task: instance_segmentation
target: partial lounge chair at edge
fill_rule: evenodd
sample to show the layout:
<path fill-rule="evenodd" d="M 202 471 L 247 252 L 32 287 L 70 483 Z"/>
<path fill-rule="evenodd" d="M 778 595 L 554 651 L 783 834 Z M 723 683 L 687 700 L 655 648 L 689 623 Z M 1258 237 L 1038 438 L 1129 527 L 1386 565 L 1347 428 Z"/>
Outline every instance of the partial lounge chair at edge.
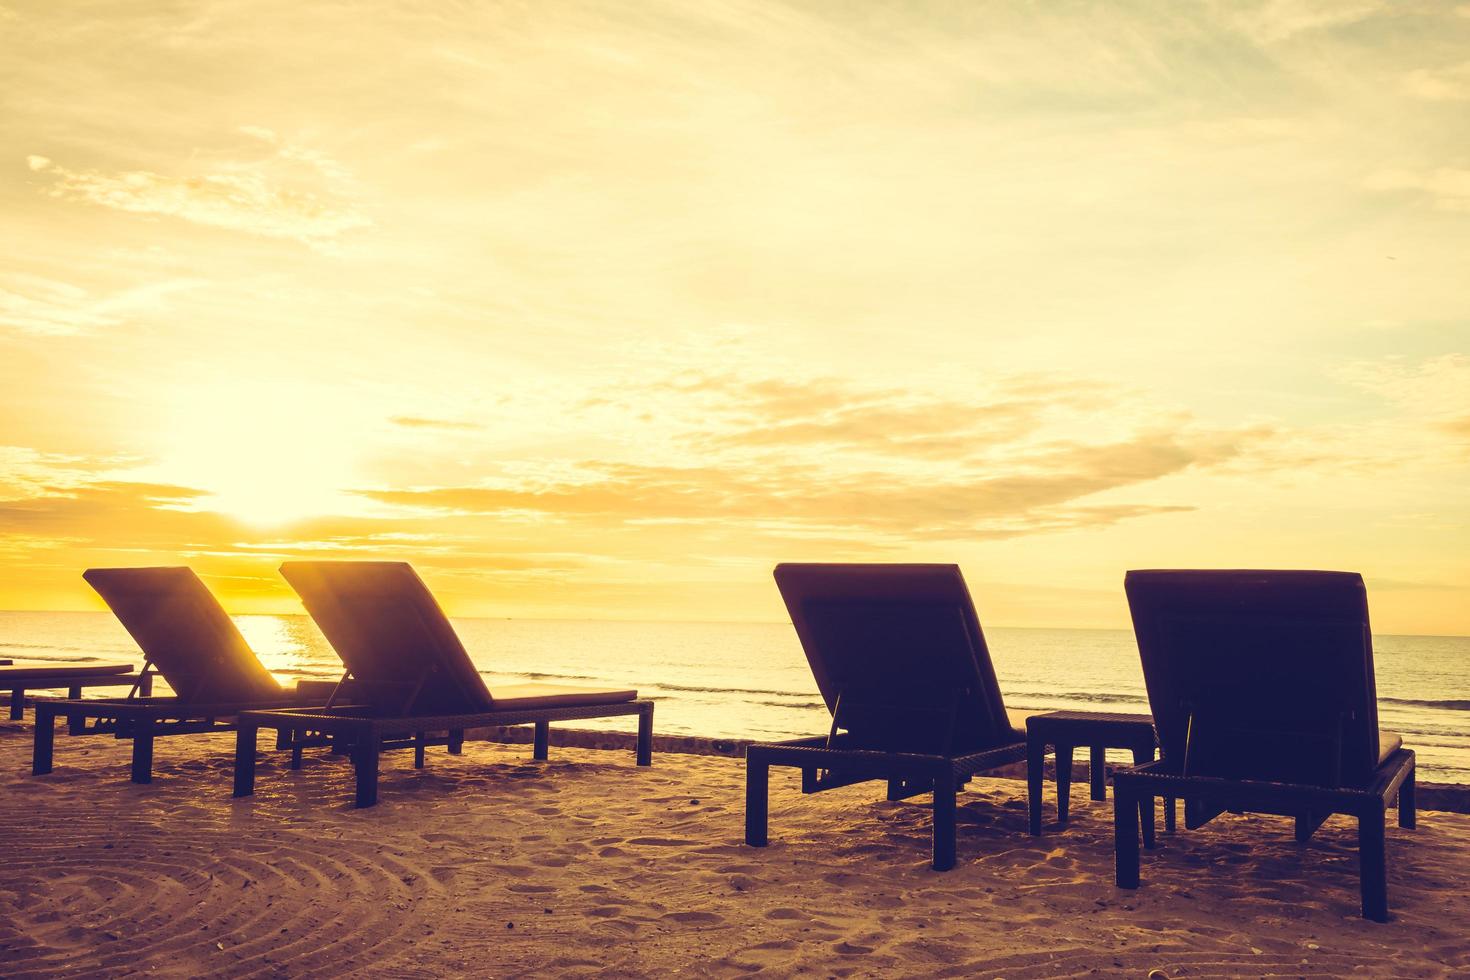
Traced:
<path fill-rule="evenodd" d="M 415 748 L 415 768 L 423 767 L 426 745 L 446 745 L 450 754 L 460 754 L 466 728 L 535 724 L 533 757 L 546 759 L 549 722 L 637 714 L 636 765 L 647 766 L 651 760 L 653 701 L 637 699 L 636 691 L 537 685 L 514 685 L 488 690 L 444 613 L 410 565 L 399 562 L 287 562 L 280 570 L 344 663 L 353 682 L 353 699 L 367 706 L 248 712 L 238 720 L 234 794 L 238 797 L 254 793 L 256 729 L 276 728 L 295 741 L 292 766 L 299 769 L 301 740 L 325 734 L 337 751 L 350 753 L 356 770 L 356 806 L 369 807 L 377 802 L 380 752 L 386 749 Z"/>
<path fill-rule="evenodd" d="M 1385 812 L 1397 797 L 1399 826 L 1414 828 L 1414 752 L 1402 748 L 1399 736 L 1378 729 L 1372 648 L 1365 587 L 1358 573 L 1311 571 L 1148 571 L 1129 571 L 1125 582 L 1162 755 L 1161 760 L 1115 774 L 1116 883 L 1123 888 L 1139 886 L 1138 807 L 1163 794 L 1185 799 L 1185 826 L 1196 829 L 1224 811 L 1269 813 L 1295 817 L 1296 839 L 1305 843 L 1330 814 L 1347 814 L 1357 819 L 1362 915 L 1376 921 L 1387 921 Z"/>
<path fill-rule="evenodd" d="M 137 685 L 125 698 L 67 699 L 37 698 L 32 774 L 46 775 L 53 769 L 54 723 L 58 715 L 67 717 L 69 736 L 105 735 L 132 740 L 132 782 L 151 783 L 154 738 L 231 730 L 236 715 L 245 708 L 281 707 L 324 702 L 333 691 L 333 683 L 304 681 L 294 689 L 284 689 L 258 660 L 226 612 L 201 580 L 188 567 L 90 568 L 82 576 L 96 590 L 140 647 L 146 660 Z M 171 696 L 150 696 L 154 674 L 161 674 L 175 693 Z"/>
<path fill-rule="evenodd" d="M 28 691 L 66 688 L 70 698 L 80 698 L 84 687 L 106 687 L 137 686 L 140 682 L 132 664 L 122 663 L 88 662 L 59 664 L 47 662 L 38 662 L 15 665 L 11 659 L 2 659 L 0 663 L 0 690 L 8 690 L 10 694 L 9 720 L 22 720 Z"/>
<path fill-rule="evenodd" d="M 747 748 L 746 844 L 767 845 L 769 767 L 799 767 L 805 794 L 871 780 L 886 780 L 888 800 L 933 793 L 933 869 L 948 870 L 956 863 L 956 793 L 973 774 L 1026 759 L 1026 738 L 1009 720 L 974 607 L 957 565 L 781 564 L 773 573 L 833 721 L 828 735 L 774 743 L 755 743 Z"/>

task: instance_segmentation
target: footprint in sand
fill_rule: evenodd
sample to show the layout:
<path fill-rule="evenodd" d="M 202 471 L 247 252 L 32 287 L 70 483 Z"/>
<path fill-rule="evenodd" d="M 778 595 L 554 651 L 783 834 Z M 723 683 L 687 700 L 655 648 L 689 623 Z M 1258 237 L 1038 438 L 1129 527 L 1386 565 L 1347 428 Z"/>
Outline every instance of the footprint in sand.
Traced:
<path fill-rule="evenodd" d="M 548 855 L 544 856 L 538 856 L 531 859 L 532 863 L 539 866 L 556 868 L 565 867 L 571 863 L 571 858 L 561 855 Z"/>
<path fill-rule="evenodd" d="M 665 914 L 663 918 L 681 923 L 698 924 L 719 924 L 725 922 L 724 917 L 716 913 L 701 911 L 684 911 Z"/>
<path fill-rule="evenodd" d="M 630 845 L 672 847 L 683 846 L 695 843 L 689 840 L 674 838 L 648 837 L 638 837 L 630 839 L 626 842 Z"/>
<path fill-rule="evenodd" d="M 834 951 L 842 955 L 863 955 L 872 953 L 874 948 L 844 941 L 838 943 L 833 946 Z"/>
<path fill-rule="evenodd" d="M 786 907 L 777 907 L 765 913 L 765 918 L 772 920 L 806 920 L 809 916 L 797 909 Z"/>
<path fill-rule="evenodd" d="M 590 909 L 582 913 L 586 916 L 592 918 L 612 918 L 621 915 L 625 909 L 620 905 L 602 905 Z"/>
<path fill-rule="evenodd" d="M 532 884 L 516 883 L 507 886 L 507 890 L 511 892 L 523 894 L 541 894 L 552 893 L 558 890 L 555 886 L 547 885 L 536 885 Z"/>
<path fill-rule="evenodd" d="M 505 865 L 496 864 L 488 866 L 493 870 L 508 876 L 518 878 L 525 878 L 533 876 L 536 872 L 535 869 L 521 865 Z"/>

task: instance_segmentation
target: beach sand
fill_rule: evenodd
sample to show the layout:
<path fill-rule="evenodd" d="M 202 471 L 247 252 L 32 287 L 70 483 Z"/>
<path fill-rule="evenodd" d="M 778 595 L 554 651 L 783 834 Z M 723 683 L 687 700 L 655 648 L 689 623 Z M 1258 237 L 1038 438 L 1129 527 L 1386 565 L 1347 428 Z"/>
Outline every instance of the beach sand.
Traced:
<path fill-rule="evenodd" d="M 1306 847 L 1294 844 L 1289 820 L 1228 816 L 1199 831 L 1166 835 L 1143 860 L 1144 888 L 1128 893 L 1112 885 L 1111 804 L 1088 803 L 1085 785 L 1074 788 L 1072 823 L 1029 837 L 1023 782 L 981 778 L 961 797 L 959 867 L 943 875 L 930 871 L 927 798 L 888 804 L 877 783 L 802 798 L 794 770 L 773 770 L 770 847 L 742 846 L 744 765 L 718 756 L 655 754 L 653 768 L 635 769 L 630 753 L 554 747 L 550 762 L 533 762 L 527 746 L 471 742 L 460 759 L 432 750 L 427 770 L 413 771 L 410 752 L 386 754 L 379 806 L 352 810 L 350 766 L 320 754 L 293 774 L 275 752 L 264 752 L 253 799 L 231 799 L 231 736 L 160 740 L 152 786 L 127 783 L 128 746 L 105 738 L 58 739 L 56 772 L 29 777 L 30 721 L 0 725 L 0 834 L 7 866 L 0 884 L 0 974 L 13 977 L 65 974 L 479 976 L 636 975 L 978 976 L 982 977 L 1137 976 L 1464 976 L 1470 966 L 1470 816 L 1424 811 L 1418 831 L 1389 830 L 1391 923 L 1360 919 L 1353 826 L 1335 816 Z"/>

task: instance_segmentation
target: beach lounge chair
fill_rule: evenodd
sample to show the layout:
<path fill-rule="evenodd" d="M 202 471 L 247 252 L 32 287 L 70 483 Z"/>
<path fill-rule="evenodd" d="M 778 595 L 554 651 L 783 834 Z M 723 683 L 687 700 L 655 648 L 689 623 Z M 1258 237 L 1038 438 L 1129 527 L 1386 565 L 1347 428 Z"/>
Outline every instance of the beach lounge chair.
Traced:
<path fill-rule="evenodd" d="M 767 845 L 769 768 L 776 765 L 801 769 L 803 793 L 812 793 L 871 780 L 886 780 L 888 800 L 933 793 L 933 869 L 948 870 L 956 861 L 956 793 L 974 774 L 1026 759 L 1026 740 L 1007 715 L 974 607 L 957 565 L 781 564 L 774 576 L 833 722 L 826 736 L 750 745 L 747 750 L 746 844 Z"/>
<path fill-rule="evenodd" d="M 132 740 L 132 782 L 150 783 L 155 738 L 231 730 L 235 716 L 244 708 L 324 703 L 334 689 L 333 683 L 304 681 L 294 689 L 283 689 L 255 656 L 230 618 L 201 580 L 188 567 L 90 568 L 82 576 L 99 594 L 141 648 L 146 660 L 136 686 L 125 698 L 37 699 L 32 773 L 39 776 L 53 771 L 54 719 L 65 716 L 71 736 L 105 735 Z M 150 696 L 154 675 L 162 675 L 174 692 L 172 696 Z"/>
<path fill-rule="evenodd" d="M 416 768 L 423 767 L 426 745 L 446 745 L 452 754 L 459 754 L 466 728 L 535 724 L 533 757 L 546 759 L 549 722 L 637 714 L 636 764 L 646 767 L 651 761 L 653 701 L 637 699 L 636 691 L 539 685 L 507 685 L 488 690 L 443 611 L 410 565 L 400 562 L 286 562 L 280 571 L 301 597 L 304 606 L 341 657 L 355 686 L 353 698 L 365 706 L 249 712 L 239 718 L 235 772 L 235 796 L 251 795 L 254 785 L 256 730 L 261 727 L 282 729 L 292 738 L 327 736 L 338 751 L 351 752 L 356 774 L 356 806 L 365 807 L 377 803 L 379 752 L 396 748 L 414 748 Z M 300 767 L 300 750 L 293 751 L 293 767 Z"/>
<path fill-rule="evenodd" d="M 81 698 L 83 688 L 134 686 L 139 682 L 132 664 L 122 663 L 87 662 L 62 664 L 39 661 L 15 665 L 11 659 L 0 660 L 0 690 L 10 691 L 9 720 L 21 720 L 24 716 L 27 691 L 47 690 L 57 688 L 67 688 L 69 697 Z"/>
<path fill-rule="evenodd" d="M 1385 812 L 1397 797 L 1399 826 L 1414 827 L 1414 752 L 1402 748 L 1399 736 L 1378 730 L 1372 647 L 1365 587 L 1358 573 L 1310 571 L 1129 571 L 1125 581 L 1162 759 L 1114 774 L 1116 884 L 1127 889 L 1139 886 L 1138 807 L 1152 813 L 1151 798 L 1166 795 L 1184 798 L 1186 828 L 1197 828 L 1226 810 L 1294 816 L 1297 841 L 1306 842 L 1331 813 L 1357 819 L 1362 915 L 1381 922 L 1387 919 Z"/>

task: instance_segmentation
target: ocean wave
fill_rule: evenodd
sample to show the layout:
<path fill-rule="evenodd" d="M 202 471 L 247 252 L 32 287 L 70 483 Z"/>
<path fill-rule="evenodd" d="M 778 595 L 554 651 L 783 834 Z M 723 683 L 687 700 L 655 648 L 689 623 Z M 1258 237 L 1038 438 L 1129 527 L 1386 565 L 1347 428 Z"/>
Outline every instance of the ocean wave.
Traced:
<path fill-rule="evenodd" d="M 1023 691 L 1009 690 L 1004 692 L 1008 703 L 1015 707 L 1036 707 L 1061 701 L 1078 701 L 1092 703 L 1147 704 L 1147 695 L 1104 692 L 1077 692 Z"/>
<path fill-rule="evenodd" d="M 49 643 L 27 643 L 8 640 L 0 641 L 0 648 L 32 649 L 58 651 L 93 651 L 93 647 L 73 646 Z M 98 659 L 93 656 L 84 659 Z M 40 659 L 54 659 L 52 658 L 36 658 Z"/>
<path fill-rule="evenodd" d="M 767 689 L 729 688 L 724 687 L 690 686 L 663 683 L 656 686 L 667 690 L 694 693 L 709 693 L 755 695 L 811 699 L 813 692 L 809 691 L 791 691 Z"/>
<path fill-rule="evenodd" d="M 519 675 L 533 680 L 602 680 L 602 678 L 586 675 L 540 672 L 520 672 Z M 499 671 L 480 669 L 479 674 L 490 674 L 499 673 Z"/>
<path fill-rule="evenodd" d="M 1454 699 L 1437 700 L 1433 699 L 1396 698 L 1379 695 L 1378 702 L 1382 703 L 1450 710 L 1470 711 L 1470 700 Z"/>
<path fill-rule="evenodd" d="M 100 662 L 103 658 L 94 655 L 80 656 L 61 656 L 27 655 L 21 659 L 41 663 L 85 663 Z M 119 660 L 130 659 L 125 657 L 118 657 Z"/>

